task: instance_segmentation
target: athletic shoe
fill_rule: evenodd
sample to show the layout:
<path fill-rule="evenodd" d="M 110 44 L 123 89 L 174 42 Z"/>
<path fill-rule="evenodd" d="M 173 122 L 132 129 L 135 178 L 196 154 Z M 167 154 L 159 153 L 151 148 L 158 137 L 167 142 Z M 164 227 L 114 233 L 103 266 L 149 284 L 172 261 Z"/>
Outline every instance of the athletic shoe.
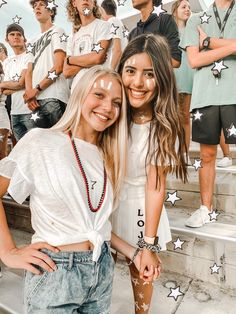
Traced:
<path fill-rule="evenodd" d="M 228 157 L 223 157 L 219 162 L 218 160 L 217 167 L 221 167 L 223 168 L 227 167 L 232 166 L 232 159 Z"/>
<path fill-rule="evenodd" d="M 209 215 L 210 211 L 208 209 L 205 205 L 201 205 L 199 209 L 198 209 L 186 220 L 185 225 L 189 227 L 195 228 L 202 227 L 203 225 L 212 222 L 210 221 L 210 217 Z"/>

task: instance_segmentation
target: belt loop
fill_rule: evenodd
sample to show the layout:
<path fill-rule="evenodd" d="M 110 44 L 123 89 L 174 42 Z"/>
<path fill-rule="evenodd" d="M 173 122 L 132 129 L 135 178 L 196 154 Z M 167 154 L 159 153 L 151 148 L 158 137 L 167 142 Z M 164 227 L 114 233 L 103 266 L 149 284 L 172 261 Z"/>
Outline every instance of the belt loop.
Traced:
<path fill-rule="evenodd" d="M 71 269 L 73 265 L 74 253 L 72 253 L 74 252 L 70 253 L 69 258 L 68 270 L 72 270 Z"/>

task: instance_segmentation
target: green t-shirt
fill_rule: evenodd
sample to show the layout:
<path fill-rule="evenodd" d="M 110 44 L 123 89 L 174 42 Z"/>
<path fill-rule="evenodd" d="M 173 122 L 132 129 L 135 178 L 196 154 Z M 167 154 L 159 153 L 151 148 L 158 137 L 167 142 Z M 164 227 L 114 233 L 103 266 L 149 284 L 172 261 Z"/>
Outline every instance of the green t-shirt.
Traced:
<path fill-rule="evenodd" d="M 236 104 L 236 56 L 232 55 L 223 59 L 224 65 L 228 67 L 228 68 L 221 71 L 221 77 L 218 81 L 218 85 L 216 84 L 217 80 L 215 79 L 211 70 L 214 66 L 214 63 L 205 66 L 196 70 L 194 78 L 193 89 L 192 93 L 191 110 L 213 105 L 229 105 Z M 189 46 L 199 46 L 199 35 L 197 27 L 198 25 L 205 31 L 208 36 L 218 38 L 220 37 L 220 32 L 213 10 L 213 5 L 206 12 L 202 12 L 192 16 L 187 23 L 184 36 L 181 41 L 180 46 L 184 49 Z M 224 39 L 236 39 L 236 3 L 228 19 L 224 32 Z M 228 9 L 222 9 L 218 8 L 219 15 L 222 22 Z M 220 60 L 214 60 L 217 62 Z"/>

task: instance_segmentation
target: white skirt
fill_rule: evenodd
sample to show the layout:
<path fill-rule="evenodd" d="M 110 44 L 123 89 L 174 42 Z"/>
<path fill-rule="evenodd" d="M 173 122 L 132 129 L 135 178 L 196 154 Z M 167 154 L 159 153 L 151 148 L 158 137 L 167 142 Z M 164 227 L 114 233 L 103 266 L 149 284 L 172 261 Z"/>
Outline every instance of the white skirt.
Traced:
<path fill-rule="evenodd" d="M 0 129 L 6 129 L 10 130 L 10 122 L 8 114 L 6 109 L 5 106 L 1 106 L 0 104 Z"/>
<path fill-rule="evenodd" d="M 136 246 L 139 238 L 144 236 L 145 222 L 145 186 L 134 186 L 126 183 L 123 188 L 120 198 L 120 202 L 118 207 L 112 215 L 112 231 L 120 237 L 131 245 Z M 157 232 L 157 236 L 159 237 L 159 242 L 162 251 L 166 249 L 166 244 L 172 240 L 170 229 L 169 222 L 166 211 L 164 205 L 163 207 L 160 220 Z"/>

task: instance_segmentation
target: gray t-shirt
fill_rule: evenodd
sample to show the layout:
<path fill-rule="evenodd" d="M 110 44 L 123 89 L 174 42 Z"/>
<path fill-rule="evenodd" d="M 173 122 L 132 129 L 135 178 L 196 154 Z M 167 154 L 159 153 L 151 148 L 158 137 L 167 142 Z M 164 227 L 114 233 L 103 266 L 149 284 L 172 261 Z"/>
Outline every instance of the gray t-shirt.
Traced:
<path fill-rule="evenodd" d="M 213 63 L 198 69 L 195 73 L 193 87 L 191 106 L 191 110 L 213 105 L 229 105 L 236 104 L 236 90 L 235 86 L 236 76 L 236 57 L 234 54 L 223 59 L 224 65 L 228 67 L 228 68 L 221 71 L 221 77 L 218 82 L 218 86 L 216 79 L 215 79 L 211 70 L 214 66 Z M 189 46 L 199 46 L 199 35 L 197 27 L 198 25 L 205 31 L 208 36 L 218 38 L 220 37 L 220 31 L 216 21 L 212 5 L 206 12 L 202 12 L 192 16 L 187 23 L 184 36 L 181 41 L 180 45 L 184 50 Z M 224 39 L 236 39 L 236 5 L 235 5 L 228 19 L 224 32 Z M 223 9 L 217 8 L 222 22 L 228 9 Z"/>

